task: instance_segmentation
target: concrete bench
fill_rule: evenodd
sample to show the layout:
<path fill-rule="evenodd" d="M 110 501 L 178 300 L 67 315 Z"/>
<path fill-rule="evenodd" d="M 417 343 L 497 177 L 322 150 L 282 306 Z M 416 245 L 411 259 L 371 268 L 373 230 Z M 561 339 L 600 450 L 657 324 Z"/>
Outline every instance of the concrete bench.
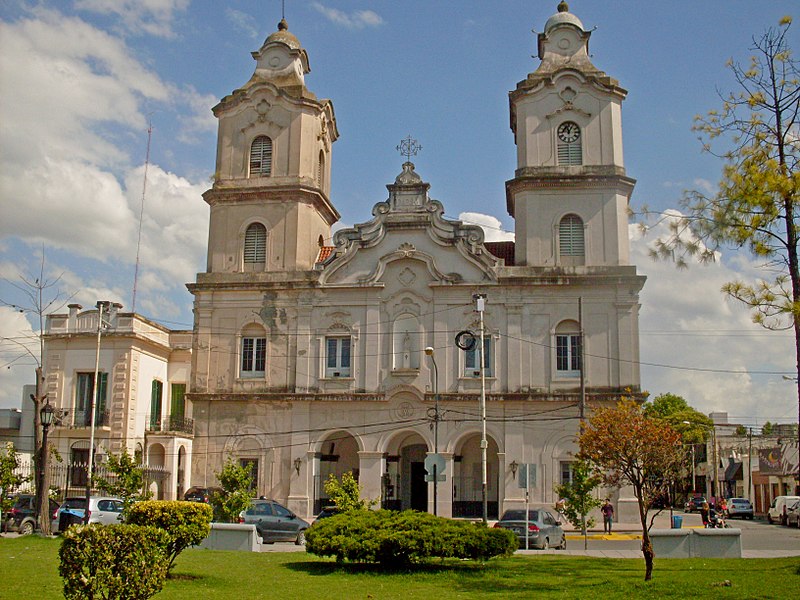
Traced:
<path fill-rule="evenodd" d="M 692 556 L 698 557 L 715 558 L 741 558 L 742 554 L 741 539 L 741 529 L 733 528 L 728 528 L 724 529 L 699 529 L 693 530 L 692 552 Z"/>
<path fill-rule="evenodd" d="M 730 529 L 655 529 L 650 531 L 650 537 L 656 557 L 661 558 L 690 558 L 694 557 L 713 558 L 741 558 L 741 529 L 728 528 Z"/>
<path fill-rule="evenodd" d="M 247 551 L 260 552 L 261 539 L 257 533 L 255 525 L 249 524 L 212 523 L 209 535 L 200 543 L 199 547 L 204 549 L 219 550 Z"/>

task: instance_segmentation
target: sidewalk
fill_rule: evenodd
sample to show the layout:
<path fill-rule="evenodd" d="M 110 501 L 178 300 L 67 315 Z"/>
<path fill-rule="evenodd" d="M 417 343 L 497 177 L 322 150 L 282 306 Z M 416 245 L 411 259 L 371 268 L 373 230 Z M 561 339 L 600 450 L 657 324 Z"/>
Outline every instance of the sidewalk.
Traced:
<path fill-rule="evenodd" d="M 637 534 L 641 535 L 642 528 L 639 522 L 630 523 L 614 522 L 612 529 L 613 534 Z M 681 511 L 673 510 L 673 515 L 682 516 L 682 528 L 702 527 L 702 522 L 699 513 L 685 513 Z M 652 527 L 654 529 L 667 529 L 671 528 L 671 521 L 669 509 L 658 514 Z M 574 533 L 581 537 L 579 528 L 575 528 L 567 521 L 562 518 L 562 527 L 570 539 Z M 594 527 L 589 529 L 590 536 L 598 534 L 602 537 L 603 533 L 602 521 L 598 520 Z M 648 515 L 648 526 L 652 517 L 652 513 Z"/>

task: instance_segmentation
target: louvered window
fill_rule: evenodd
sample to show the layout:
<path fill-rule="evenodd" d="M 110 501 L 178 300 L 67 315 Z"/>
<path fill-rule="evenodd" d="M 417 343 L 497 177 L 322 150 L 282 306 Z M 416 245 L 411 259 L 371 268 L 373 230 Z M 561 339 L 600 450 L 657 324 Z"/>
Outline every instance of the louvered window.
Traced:
<path fill-rule="evenodd" d="M 576 215 L 570 214 L 562 218 L 559 225 L 559 252 L 561 259 L 561 264 L 570 265 L 576 265 L 583 264 L 585 254 L 584 225 L 582 219 Z"/>
<path fill-rule="evenodd" d="M 578 142 L 570 143 L 559 142 L 558 147 L 558 164 L 565 166 L 575 166 L 582 165 L 582 150 L 580 140 L 576 141 Z"/>
<path fill-rule="evenodd" d="M 250 156 L 250 177 L 270 176 L 272 163 L 272 140 L 266 136 L 258 136 L 252 141 Z"/>
<path fill-rule="evenodd" d="M 245 236 L 244 251 L 244 261 L 245 265 L 249 265 L 258 264 L 263 265 L 266 261 L 266 229 L 264 225 L 259 223 L 254 223 L 247 228 Z"/>
<path fill-rule="evenodd" d="M 317 182 L 319 187 L 322 188 L 323 186 L 323 181 L 325 170 L 325 159 L 324 152 L 320 150 L 318 163 Z"/>

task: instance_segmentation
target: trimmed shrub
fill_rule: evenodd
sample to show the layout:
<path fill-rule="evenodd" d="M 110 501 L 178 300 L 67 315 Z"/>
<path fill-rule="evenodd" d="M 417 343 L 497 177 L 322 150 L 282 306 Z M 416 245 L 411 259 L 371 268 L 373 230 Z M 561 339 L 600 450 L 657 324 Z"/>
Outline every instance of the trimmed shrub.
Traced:
<path fill-rule="evenodd" d="M 168 569 L 172 569 L 175 559 L 183 550 L 192 545 L 197 545 L 209 535 L 212 516 L 212 508 L 207 504 L 198 502 L 176 501 L 164 501 L 152 500 L 135 503 L 131 506 L 126 521 L 131 524 L 153 526 L 165 531 L 169 536 L 170 540 L 167 546 Z"/>
<path fill-rule="evenodd" d="M 327 518 L 309 528 L 306 533 L 306 551 L 321 556 L 333 556 L 340 562 L 345 560 L 360 562 L 379 563 L 385 565 L 405 565 L 424 562 L 432 558 L 467 558 L 477 560 L 487 560 L 493 557 L 511 555 L 519 546 L 512 532 L 502 529 L 490 529 L 481 524 L 453 520 L 415 511 L 380 511 L 351 511 Z"/>
<path fill-rule="evenodd" d="M 60 563 L 58 572 L 64 581 L 63 592 L 67 600 L 99 598 L 107 600 L 137 600 L 149 598 L 161 591 L 168 571 L 166 548 L 170 540 L 167 533 L 154 527 L 126 525 L 104 525 L 92 524 L 71 526 L 63 535 L 63 541 L 59 550 Z"/>

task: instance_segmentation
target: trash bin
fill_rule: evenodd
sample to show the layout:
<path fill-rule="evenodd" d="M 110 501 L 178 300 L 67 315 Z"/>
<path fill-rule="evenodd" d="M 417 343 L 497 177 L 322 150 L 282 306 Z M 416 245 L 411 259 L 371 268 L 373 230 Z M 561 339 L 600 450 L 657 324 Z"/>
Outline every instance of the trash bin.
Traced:
<path fill-rule="evenodd" d="M 673 515 L 672 518 L 672 529 L 681 529 L 682 527 L 682 523 L 683 517 L 680 515 Z"/>

